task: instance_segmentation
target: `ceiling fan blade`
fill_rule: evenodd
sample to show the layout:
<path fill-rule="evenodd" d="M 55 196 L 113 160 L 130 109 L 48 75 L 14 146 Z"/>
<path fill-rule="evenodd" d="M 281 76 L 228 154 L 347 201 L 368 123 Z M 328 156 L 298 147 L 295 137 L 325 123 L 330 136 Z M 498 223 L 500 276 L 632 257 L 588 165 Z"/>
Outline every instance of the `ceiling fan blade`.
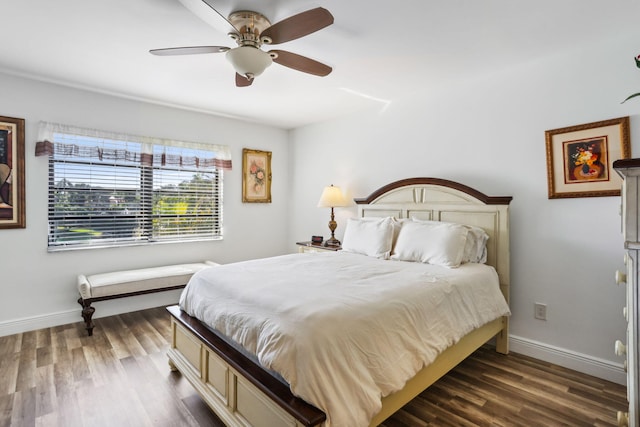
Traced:
<path fill-rule="evenodd" d="M 234 26 L 227 18 L 227 17 L 222 14 L 216 9 L 212 3 L 214 3 L 213 1 L 209 0 L 202 0 L 202 2 L 206 4 L 208 6 L 221 18 L 228 24 L 230 28 L 234 30 L 235 32 L 239 32 L 239 29 Z"/>
<path fill-rule="evenodd" d="M 195 15 L 208 24 L 219 31 L 225 33 L 231 32 L 238 33 L 238 31 L 230 21 L 214 7 L 214 1 L 210 0 L 178 0 Z M 215 13 L 211 13 L 212 10 Z"/>
<path fill-rule="evenodd" d="M 267 38 L 271 40 L 268 44 L 278 44 L 290 41 L 307 35 L 326 27 L 334 22 L 334 17 L 329 11 L 321 7 L 318 7 L 292 16 L 276 23 L 263 31 L 260 36 L 261 40 Z"/>
<path fill-rule="evenodd" d="M 193 46 L 191 47 L 177 47 L 173 48 L 153 49 L 149 51 L 151 54 L 161 56 L 187 55 L 194 54 L 198 54 L 219 53 L 228 51 L 230 49 L 228 47 L 220 46 Z"/>
<path fill-rule="evenodd" d="M 243 87 L 250 86 L 253 82 L 254 79 L 249 79 L 244 76 L 243 76 L 238 73 L 237 72 L 235 76 L 236 86 L 239 87 Z"/>
<path fill-rule="evenodd" d="M 268 53 L 274 53 L 278 55 L 272 61 L 281 65 L 303 72 L 319 76 L 325 76 L 332 72 L 332 67 L 326 65 L 312 59 L 286 51 L 278 50 L 273 50 Z"/>

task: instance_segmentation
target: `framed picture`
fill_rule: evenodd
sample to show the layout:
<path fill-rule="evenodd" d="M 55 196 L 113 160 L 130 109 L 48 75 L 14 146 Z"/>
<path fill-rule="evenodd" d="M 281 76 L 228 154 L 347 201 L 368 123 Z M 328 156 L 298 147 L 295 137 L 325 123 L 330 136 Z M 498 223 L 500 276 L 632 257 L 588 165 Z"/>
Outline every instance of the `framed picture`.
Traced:
<path fill-rule="evenodd" d="M 546 145 L 548 185 L 548 199 L 565 198 L 613 196 L 619 196 L 622 182 L 621 178 L 614 171 L 612 165 L 615 160 L 630 158 L 631 154 L 629 126 L 629 116 L 598 122 L 545 131 Z"/>
<path fill-rule="evenodd" d="M 243 181 L 242 194 L 243 202 L 271 203 L 271 161 L 272 153 L 267 151 L 263 151 L 248 149 L 243 149 Z"/>
<path fill-rule="evenodd" d="M 13 118 L 0 116 L 0 229 L 7 228 L 25 228 L 25 168 L 24 145 L 24 119 Z"/>

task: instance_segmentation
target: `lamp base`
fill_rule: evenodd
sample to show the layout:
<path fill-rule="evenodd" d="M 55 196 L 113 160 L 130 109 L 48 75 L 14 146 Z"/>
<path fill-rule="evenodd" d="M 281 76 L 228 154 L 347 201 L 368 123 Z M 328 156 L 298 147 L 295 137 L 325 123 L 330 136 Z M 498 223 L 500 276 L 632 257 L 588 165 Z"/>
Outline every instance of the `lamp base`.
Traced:
<path fill-rule="evenodd" d="M 324 242 L 324 246 L 329 247 L 339 247 L 341 244 L 341 242 L 333 237 Z"/>

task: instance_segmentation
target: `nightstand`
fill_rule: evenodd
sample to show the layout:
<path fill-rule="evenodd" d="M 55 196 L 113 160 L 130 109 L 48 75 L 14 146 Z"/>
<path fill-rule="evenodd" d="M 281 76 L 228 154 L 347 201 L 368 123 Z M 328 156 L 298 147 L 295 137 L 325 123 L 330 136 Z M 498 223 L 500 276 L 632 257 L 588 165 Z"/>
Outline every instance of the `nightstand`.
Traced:
<path fill-rule="evenodd" d="M 305 241 L 301 242 L 296 242 L 296 245 L 298 245 L 298 253 L 317 252 L 323 252 L 327 251 L 334 252 L 342 249 L 340 246 L 334 247 L 336 246 L 324 246 L 321 244 L 314 244 L 310 241 Z"/>

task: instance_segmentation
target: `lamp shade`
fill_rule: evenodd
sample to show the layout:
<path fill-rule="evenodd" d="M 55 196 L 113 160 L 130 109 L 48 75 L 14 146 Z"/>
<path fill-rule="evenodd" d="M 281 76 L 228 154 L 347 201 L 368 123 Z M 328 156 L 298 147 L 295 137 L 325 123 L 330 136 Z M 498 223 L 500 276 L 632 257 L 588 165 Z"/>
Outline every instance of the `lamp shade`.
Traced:
<path fill-rule="evenodd" d="M 331 185 L 324 188 L 323 192 L 318 203 L 318 207 L 340 207 L 347 206 L 347 201 L 341 191 L 339 187 Z"/>
<path fill-rule="evenodd" d="M 238 74 L 250 78 L 257 77 L 273 62 L 271 56 L 267 53 L 255 47 L 249 46 L 241 46 L 227 51 L 226 56 L 227 60 L 231 63 Z"/>

